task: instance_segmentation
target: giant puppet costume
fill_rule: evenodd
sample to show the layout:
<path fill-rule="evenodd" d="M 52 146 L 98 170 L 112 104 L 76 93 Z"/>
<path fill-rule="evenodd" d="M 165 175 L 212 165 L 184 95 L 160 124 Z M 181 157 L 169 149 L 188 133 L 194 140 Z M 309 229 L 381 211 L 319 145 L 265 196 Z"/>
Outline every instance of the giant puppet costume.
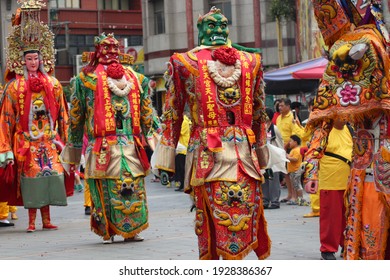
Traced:
<path fill-rule="evenodd" d="M 47 26 L 40 22 L 39 15 L 42 5 L 41 1 L 18 1 L 21 5 L 14 17 L 12 31 L 8 38 L 7 59 L 7 74 L 5 79 L 9 81 L 5 88 L 1 106 L 0 123 L 0 165 L 7 169 L 2 174 L 9 175 L 1 177 L 1 185 L 10 187 L 1 191 L 3 195 L 12 188 L 12 193 L 7 199 L 10 204 L 24 205 L 24 207 L 29 209 L 29 225 L 27 231 L 34 232 L 37 209 L 42 213 L 43 229 L 58 229 L 50 221 L 49 205 L 67 206 L 64 169 L 59 161 L 58 152 L 66 141 L 68 116 L 65 99 L 60 82 L 49 74 L 53 72 L 54 62 L 54 36 Z M 16 172 L 16 177 L 12 172 L 13 168 Z"/>
<path fill-rule="evenodd" d="M 149 163 L 141 140 L 142 134 L 146 137 L 152 127 L 153 115 L 150 95 L 149 80 L 144 76 L 120 64 L 119 43 L 112 34 L 103 34 L 95 38 L 95 51 L 89 59 L 90 63 L 83 69 L 73 81 L 73 90 L 70 103 L 70 115 L 69 140 L 61 156 L 63 162 L 67 163 L 76 164 L 80 163 L 84 132 L 87 136 L 88 143 L 85 153 L 86 166 L 84 175 L 90 190 L 92 200 L 91 223 L 92 230 L 98 235 L 103 237 L 104 243 L 111 243 L 115 235 L 121 235 L 127 241 L 143 241 L 138 234 L 148 227 L 148 212 L 144 180 L 149 170 Z"/>
<path fill-rule="evenodd" d="M 318 90 L 318 94 L 307 125 L 315 131 L 309 149 L 306 155 L 305 189 L 309 191 L 317 188 L 318 183 L 317 179 L 318 163 L 323 154 L 327 144 L 327 137 L 333 125 L 333 119 L 341 119 L 353 124 L 355 131 L 354 136 L 353 163 L 346 193 L 347 223 L 345 231 L 344 259 L 390 259 L 389 227 L 390 223 L 390 187 L 389 183 L 390 171 L 390 96 L 389 92 L 390 84 L 390 77 L 389 37 L 383 22 L 379 3 L 372 1 L 363 18 L 358 14 L 350 1 L 323 1 L 313 0 L 316 18 L 325 42 L 329 48 L 329 62 Z"/>
<path fill-rule="evenodd" d="M 156 162 L 157 169 L 175 173 L 175 149 L 179 138 L 184 109 L 187 103 L 190 111 L 192 125 L 185 166 L 185 192 L 192 195 L 196 208 L 195 232 L 198 237 L 199 259 L 242 259 L 253 249 L 256 253 L 259 259 L 264 259 L 270 255 L 270 245 L 262 202 L 261 186 L 263 179 L 256 150 L 266 143 L 263 81 L 261 59 L 259 54 L 243 52 L 231 47 L 228 38 L 227 20 L 220 10 L 213 7 L 210 12 L 198 18 L 199 46 L 185 53 L 176 53 L 170 58 L 167 74 L 168 92 L 163 117 L 165 121 L 165 129 L 163 133 Z"/>

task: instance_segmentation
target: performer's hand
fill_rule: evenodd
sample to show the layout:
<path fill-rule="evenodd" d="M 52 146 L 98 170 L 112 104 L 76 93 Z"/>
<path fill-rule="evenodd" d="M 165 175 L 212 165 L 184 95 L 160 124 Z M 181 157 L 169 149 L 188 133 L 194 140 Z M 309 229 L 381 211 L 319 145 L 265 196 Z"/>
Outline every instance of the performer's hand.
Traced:
<path fill-rule="evenodd" d="M 316 180 L 308 180 L 306 184 L 305 185 L 305 191 L 310 194 L 314 194 L 317 193 L 318 189 L 318 181 Z"/>
<path fill-rule="evenodd" d="M 14 160 L 10 160 L 6 163 L 9 165 L 14 165 Z"/>

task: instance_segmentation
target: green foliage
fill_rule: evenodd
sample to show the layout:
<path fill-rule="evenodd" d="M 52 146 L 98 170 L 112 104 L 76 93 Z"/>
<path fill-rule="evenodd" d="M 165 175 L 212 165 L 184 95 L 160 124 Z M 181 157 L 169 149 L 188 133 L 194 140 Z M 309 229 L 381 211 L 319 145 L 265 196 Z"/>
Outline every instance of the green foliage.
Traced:
<path fill-rule="evenodd" d="M 295 22 L 296 16 L 296 11 L 295 0 L 271 0 L 271 4 L 270 11 L 273 18 L 273 19 L 277 19 L 282 20 L 282 19 L 289 20 L 294 20 Z"/>

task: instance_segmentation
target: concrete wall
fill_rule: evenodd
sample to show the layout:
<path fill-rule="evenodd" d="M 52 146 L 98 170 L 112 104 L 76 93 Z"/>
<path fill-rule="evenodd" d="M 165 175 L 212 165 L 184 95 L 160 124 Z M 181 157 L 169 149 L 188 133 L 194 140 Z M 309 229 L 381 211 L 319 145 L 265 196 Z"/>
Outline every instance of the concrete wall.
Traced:
<path fill-rule="evenodd" d="M 7 42 L 7 38 L 11 29 L 11 23 L 12 13 L 16 10 L 18 6 L 16 1 L 11 1 L 11 10 L 7 10 L 6 2 L 8 2 L 5 0 L 0 0 L 0 18 L 2 19 L 0 31 L 0 50 L 1 50 L 0 54 L 1 58 L 0 63 L 0 83 L 4 85 L 4 79 L 3 79 L 6 67 L 6 54 Z"/>

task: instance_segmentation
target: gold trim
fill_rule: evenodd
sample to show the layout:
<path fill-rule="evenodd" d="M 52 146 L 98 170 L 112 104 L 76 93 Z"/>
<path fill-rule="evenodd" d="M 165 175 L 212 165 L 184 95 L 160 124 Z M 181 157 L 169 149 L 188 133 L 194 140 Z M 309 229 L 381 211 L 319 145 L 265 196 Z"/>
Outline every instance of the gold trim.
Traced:
<path fill-rule="evenodd" d="M 13 29 L 10 34 L 7 38 L 8 43 L 8 47 L 6 51 L 7 59 L 7 67 L 9 71 L 14 72 L 19 75 L 24 75 L 24 63 L 23 52 L 35 46 L 23 46 L 21 36 L 21 26 L 17 25 L 12 27 Z M 39 46 L 36 46 L 40 52 L 42 59 L 44 69 L 47 73 L 51 73 L 54 69 L 55 62 L 54 47 L 54 35 L 51 31 L 47 25 L 41 23 L 39 28 L 41 35 L 39 39 Z"/>
<path fill-rule="evenodd" d="M 124 64 L 133 65 L 135 61 L 134 62 L 134 58 L 132 55 L 123 53 L 120 53 L 119 56 L 119 60 L 120 64 Z M 81 58 L 82 63 L 89 63 L 93 57 L 94 52 L 83 52 Z"/>
<path fill-rule="evenodd" d="M 17 3 L 20 4 L 21 4 L 21 9 L 31 10 L 32 9 L 41 9 L 41 8 L 46 6 L 46 3 L 42 2 L 42 0 L 18 0 Z"/>

